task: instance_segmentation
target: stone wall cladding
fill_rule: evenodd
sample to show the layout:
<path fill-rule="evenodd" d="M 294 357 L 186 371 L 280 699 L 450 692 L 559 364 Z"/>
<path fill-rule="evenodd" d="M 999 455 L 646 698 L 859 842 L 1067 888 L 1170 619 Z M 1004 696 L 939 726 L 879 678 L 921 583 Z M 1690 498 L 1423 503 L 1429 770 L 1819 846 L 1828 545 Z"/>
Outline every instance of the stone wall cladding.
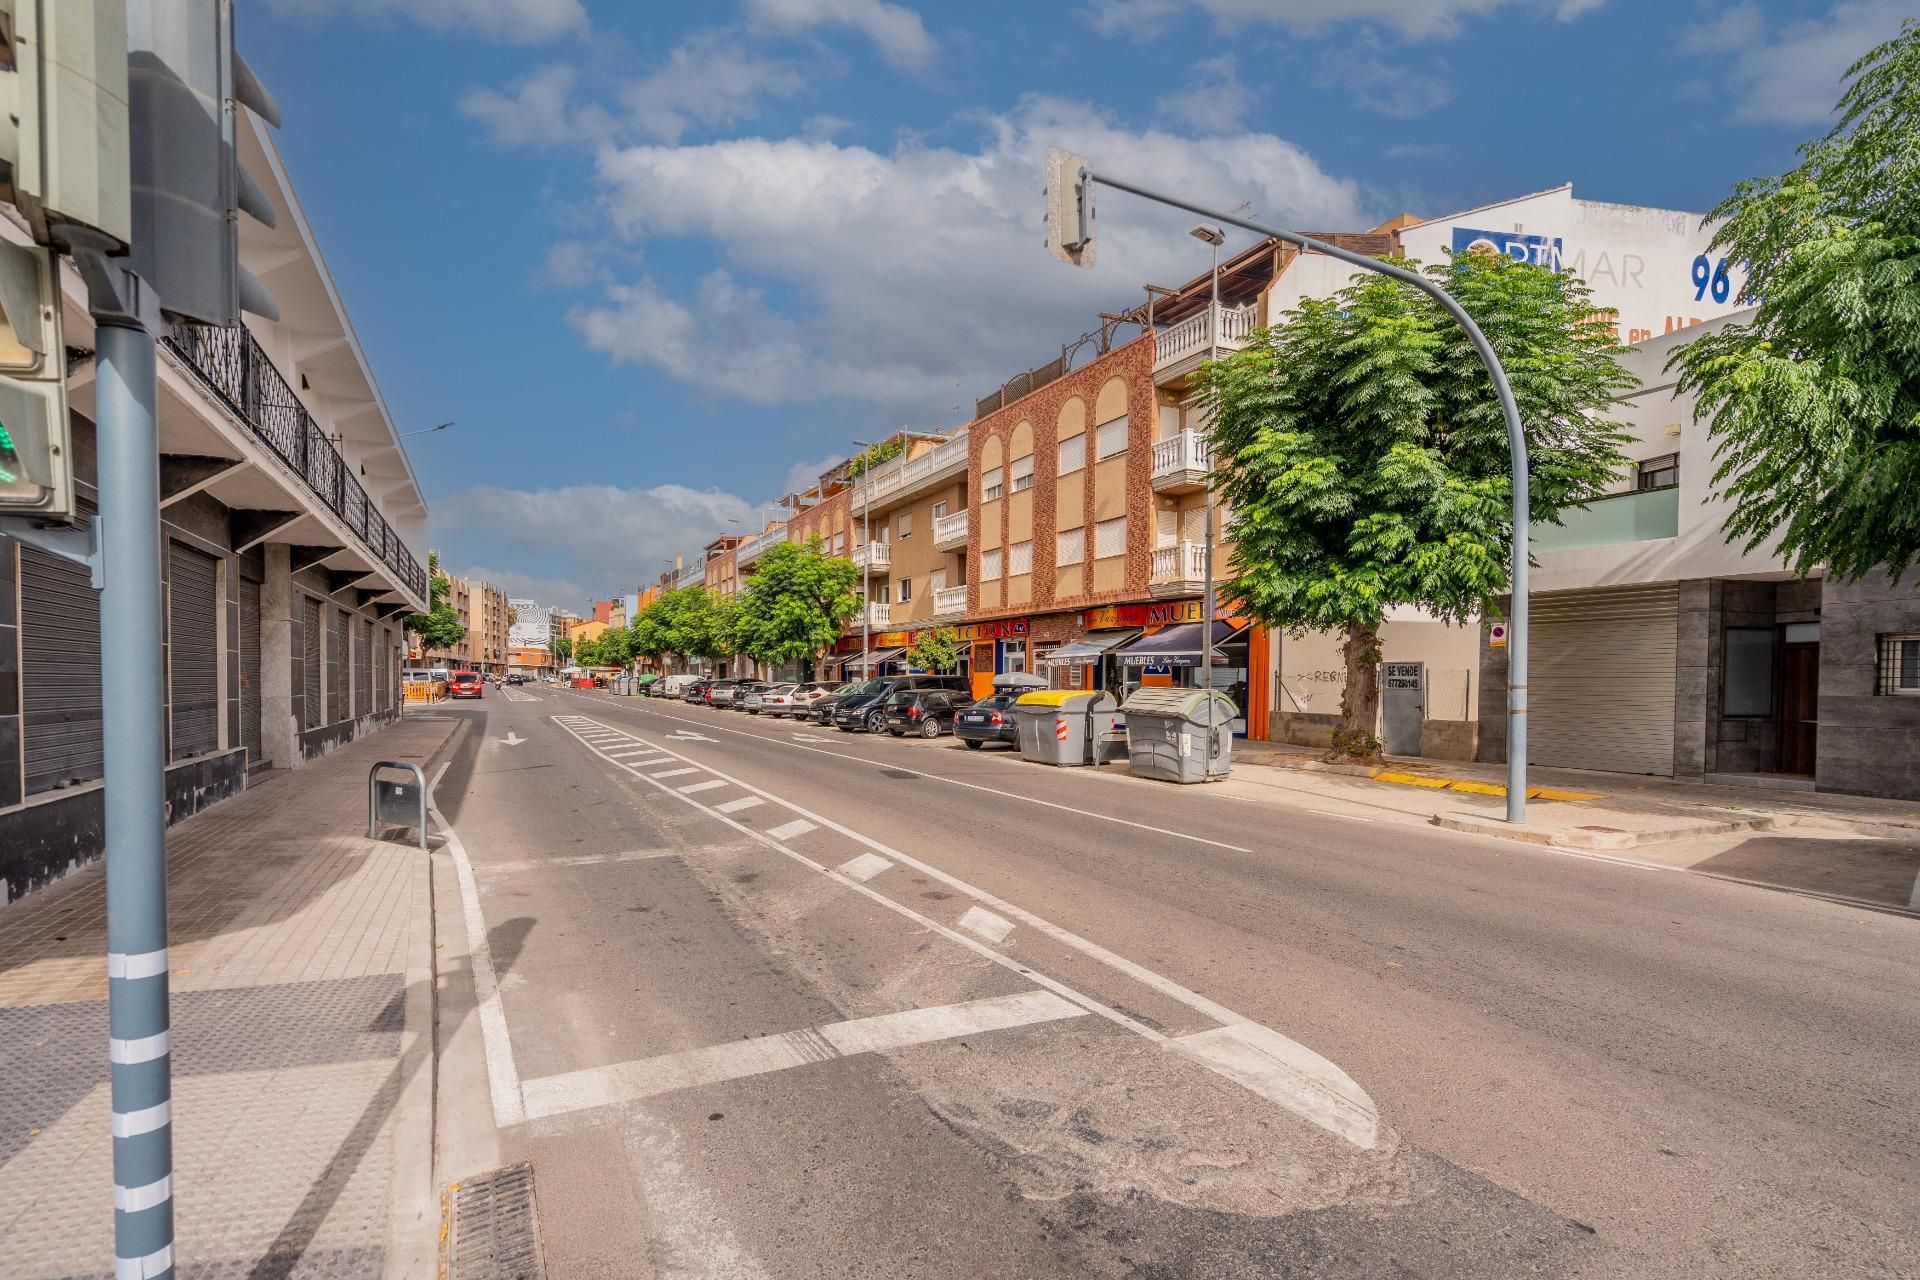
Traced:
<path fill-rule="evenodd" d="M 1920 697 L 1876 693 L 1878 639 L 1885 635 L 1920 634 L 1920 570 L 1898 583 L 1879 572 L 1853 584 L 1825 581 L 1821 609 L 1821 650 L 1818 735 L 1816 742 L 1816 786 L 1823 791 L 1920 799 Z"/>
<path fill-rule="evenodd" d="M 971 528 L 979 530 L 981 453 L 988 439 L 1000 439 L 1004 455 L 1014 426 L 1024 420 L 1032 423 L 1035 458 L 1032 513 L 1033 562 L 1031 599 L 1019 606 L 980 607 L 977 532 L 968 548 L 968 620 L 985 620 L 1062 610 L 1082 610 L 1108 604 L 1147 599 L 1153 519 L 1152 448 L 1156 418 L 1152 341 L 1145 335 L 972 424 L 969 429 L 968 504 Z M 1126 457 L 1126 508 L 1128 527 L 1125 588 L 1097 593 L 1090 592 L 1095 498 L 1094 406 L 1101 386 L 1116 375 L 1127 380 L 1128 447 Z M 1058 416 L 1064 403 L 1077 395 L 1083 403 L 1087 436 L 1082 520 L 1087 544 L 1081 565 L 1065 567 L 1066 578 L 1079 574 L 1079 583 L 1062 582 L 1054 561 L 1059 525 L 1057 509 Z M 1011 545 L 1010 502 L 999 502 L 1001 546 Z"/>

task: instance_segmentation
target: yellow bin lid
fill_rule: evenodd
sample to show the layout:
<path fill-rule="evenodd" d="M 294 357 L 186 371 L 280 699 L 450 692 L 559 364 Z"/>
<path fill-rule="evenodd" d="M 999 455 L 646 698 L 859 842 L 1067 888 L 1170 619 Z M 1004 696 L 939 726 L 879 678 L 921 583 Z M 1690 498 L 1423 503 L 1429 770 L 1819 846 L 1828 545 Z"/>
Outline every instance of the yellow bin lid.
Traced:
<path fill-rule="evenodd" d="M 1016 706 L 1042 706 L 1061 707 L 1069 699 L 1089 696 L 1087 690 L 1043 689 L 1022 694 L 1016 701 Z"/>

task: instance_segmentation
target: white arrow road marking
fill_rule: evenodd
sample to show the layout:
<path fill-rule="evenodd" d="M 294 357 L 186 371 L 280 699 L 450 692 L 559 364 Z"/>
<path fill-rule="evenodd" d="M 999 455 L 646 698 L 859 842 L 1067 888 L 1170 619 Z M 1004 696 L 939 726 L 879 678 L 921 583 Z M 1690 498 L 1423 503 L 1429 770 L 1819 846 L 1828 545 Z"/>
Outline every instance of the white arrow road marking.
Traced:
<path fill-rule="evenodd" d="M 700 734 L 689 731 L 681 731 L 665 735 L 669 739 L 681 741 L 713 742 L 715 740 Z"/>
<path fill-rule="evenodd" d="M 501 740 L 505 745 L 512 746 L 517 746 L 528 740 L 519 737 L 516 732 L 510 730 L 507 736 Z"/>

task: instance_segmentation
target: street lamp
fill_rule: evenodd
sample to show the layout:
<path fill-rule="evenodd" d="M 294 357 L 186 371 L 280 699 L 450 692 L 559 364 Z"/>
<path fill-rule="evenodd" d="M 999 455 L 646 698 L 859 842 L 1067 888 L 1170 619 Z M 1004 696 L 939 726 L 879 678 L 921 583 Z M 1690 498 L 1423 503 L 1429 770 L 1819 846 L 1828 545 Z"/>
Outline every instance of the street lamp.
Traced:
<path fill-rule="evenodd" d="M 1214 508 L 1209 465 L 1205 491 L 1205 519 L 1202 660 L 1202 688 L 1213 689 L 1213 642 L 1216 602 L 1214 583 Z M 1189 235 L 1211 246 L 1210 305 L 1208 323 L 1210 362 L 1219 358 L 1218 332 L 1220 323 L 1219 298 L 1219 251 L 1225 240 L 1224 233 L 1219 227 L 1203 223 L 1191 228 Z M 1209 728 L 1212 724 L 1213 703 L 1208 699 Z"/>
<path fill-rule="evenodd" d="M 455 425 L 454 420 L 449 420 L 425 429 L 400 434 L 397 438 L 404 439 L 443 431 Z"/>
<path fill-rule="evenodd" d="M 862 568 L 862 672 L 870 678 L 872 665 L 870 637 L 871 610 L 867 586 L 871 573 L 871 500 L 870 477 L 873 468 L 871 459 L 861 472 L 863 495 L 863 551 L 868 561 Z M 876 444 L 855 440 L 853 444 L 863 451 L 877 448 Z"/>

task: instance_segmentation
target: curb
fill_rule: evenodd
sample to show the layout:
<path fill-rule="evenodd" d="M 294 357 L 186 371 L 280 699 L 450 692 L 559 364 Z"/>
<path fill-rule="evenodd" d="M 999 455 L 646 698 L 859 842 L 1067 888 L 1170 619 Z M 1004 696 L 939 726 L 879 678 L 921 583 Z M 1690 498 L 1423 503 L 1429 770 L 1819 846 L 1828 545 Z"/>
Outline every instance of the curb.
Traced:
<path fill-rule="evenodd" d="M 1398 785 L 1434 790 L 1444 789 L 1463 793 L 1503 797 L 1508 793 L 1504 784 L 1438 774 L 1416 773 L 1393 767 L 1343 764 L 1312 759 L 1280 755 L 1246 759 L 1240 762 L 1250 766 L 1299 771 L 1331 773 Z M 1604 793 L 1572 791 L 1545 787 L 1529 787 L 1527 798 L 1553 802 L 1580 802 L 1606 798 Z"/>
<path fill-rule="evenodd" d="M 1690 838 L 1777 829 L 1781 824 L 1772 816 L 1732 821 L 1694 824 L 1689 826 L 1647 831 L 1570 831 L 1511 825 L 1507 823 L 1445 814 L 1434 814 L 1430 823 L 1444 829 L 1553 847 L 1593 850 L 1620 850 L 1638 848 Z"/>

